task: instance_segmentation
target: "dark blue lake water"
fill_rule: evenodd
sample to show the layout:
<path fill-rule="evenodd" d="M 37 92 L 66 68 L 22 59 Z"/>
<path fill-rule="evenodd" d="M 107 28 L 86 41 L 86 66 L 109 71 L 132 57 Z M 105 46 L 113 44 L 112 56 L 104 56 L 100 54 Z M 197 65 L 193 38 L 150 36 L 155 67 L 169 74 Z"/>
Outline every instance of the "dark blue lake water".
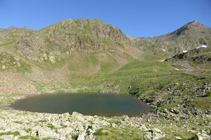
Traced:
<path fill-rule="evenodd" d="M 137 115 L 141 113 L 144 113 L 149 111 L 150 107 L 145 104 L 139 100 L 138 100 L 133 97 L 128 95 L 116 94 L 111 94 L 79 93 L 70 94 L 66 93 L 61 93 L 59 94 L 54 94 L 40 95 L 28 97 L 24 99 L 16 101 L 15 103 L 10 106 L 14 108 L 14 109 L 35 112 L 56 113 L 63 113 L 67 112 L 71 113 L 74 111 L 81 113 L 85 115 L 90 115 L 111 116 L 126 115 L 133 116 Z"/>

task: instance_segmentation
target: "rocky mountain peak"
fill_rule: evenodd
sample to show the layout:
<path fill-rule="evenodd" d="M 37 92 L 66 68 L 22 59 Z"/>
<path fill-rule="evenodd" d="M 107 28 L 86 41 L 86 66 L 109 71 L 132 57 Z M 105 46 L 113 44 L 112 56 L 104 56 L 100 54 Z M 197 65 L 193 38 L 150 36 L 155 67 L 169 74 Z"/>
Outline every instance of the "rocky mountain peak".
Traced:
<path fill-rule="evenodd" d="M 187 34 L 189 32 L 187 31 L 193 30 L 191 31 L 204 32 L 208 32 L 206 31 L 210 30 L 210 28 L 204 25 L 197 21 L 194 21 L 190 22 L 186 24 L 180 28 L 169 34 L 173 35 L 177 35 L 178 36 L 183 34 Z"/>
<path fill-rule="evenodd" d="M 204 25 L 197 21 L 193 21 L 188 23 L 176 30 L 170 33 L 152 38 L 140 38 L 134 39 L 135 43 L 135 47 L 136 46 L 143 51 L 152 54 L 157 55 L 161 55 L 165 56 L 169 55 L 173 55 L 184 52 L 182 51 L 185 50 L 190 50 L 202 45 L 210 46 L 211 44 L 211 28 Z"/>
<path fill-rule="evenodd" d="M 38 31 L 35 31 L 22 28 L 21 30 L 24 30 L 24 34 L 18 38 L 15 44 L 15 48 L 18 53 L 23 56 L 31 60 L 40 61 L 46 61 L 48 58 L 53 64 L 57 58 L 61 57 L 69 57 L 73 53 L 78 51 L 93 52 L 103 52 L 108 46 L 108 44 L 113 44 L 120 45 L 127 44 L 131 44 L 131 41 L 129 39 L 121 30 L 98 19 L 67 19 L 46 27 Z"/>
<path fill-rule="evenodd" d="M 187 28 L 188 29 L 193 29 L 207 27 L 203 25 L 199 22 L 197 21 L 193 21 L 191 22 L 190 22 L 185 25 Z"/>

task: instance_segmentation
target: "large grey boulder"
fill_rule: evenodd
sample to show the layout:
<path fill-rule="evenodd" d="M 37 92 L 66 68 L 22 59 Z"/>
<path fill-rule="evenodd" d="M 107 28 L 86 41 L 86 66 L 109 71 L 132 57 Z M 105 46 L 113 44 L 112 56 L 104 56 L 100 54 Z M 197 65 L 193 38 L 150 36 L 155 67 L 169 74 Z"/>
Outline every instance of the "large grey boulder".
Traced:
<path fill-rule="evenodd" d="M 82 131 L 79 135 L 77 139 L 78 140 L 85 140 L 85 135 L 86 131 Z"/>

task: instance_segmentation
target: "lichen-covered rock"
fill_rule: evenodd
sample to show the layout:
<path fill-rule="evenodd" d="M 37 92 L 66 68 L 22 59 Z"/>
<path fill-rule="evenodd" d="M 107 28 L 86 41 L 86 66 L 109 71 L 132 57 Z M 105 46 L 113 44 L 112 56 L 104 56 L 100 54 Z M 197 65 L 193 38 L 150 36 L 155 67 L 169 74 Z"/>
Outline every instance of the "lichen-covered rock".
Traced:
<path fill-rule="evenodd" d="M 49 61 L 52 63 L 55 63 L 55 57 L 51 52 L 48 57 L 49 57 Z"/>

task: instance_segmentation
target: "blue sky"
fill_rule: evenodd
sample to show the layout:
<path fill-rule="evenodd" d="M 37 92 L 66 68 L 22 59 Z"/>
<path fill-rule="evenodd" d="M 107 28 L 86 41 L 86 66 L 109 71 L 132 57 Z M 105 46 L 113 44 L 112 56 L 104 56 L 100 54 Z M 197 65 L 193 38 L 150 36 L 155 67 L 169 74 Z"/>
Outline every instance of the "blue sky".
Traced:
<path fill-rule="evenodd" d="M 15 26 L 20 28 L 26 26 L 31 29 L 38 30 L 47 26 L 55 23 L 69 18 L 73 19 L 86 18 L 88 19 L 93 18 L 98 18 L 103 21 L 119 28 L 127 35 L 135 37 L 152 37 L 162 35 L 173 31 L 191 21 L 196 20 L 207 26 L 211 27 L 211 0 L 0 0 L 0 28 L 8 28 L 12 26 Z"/>

